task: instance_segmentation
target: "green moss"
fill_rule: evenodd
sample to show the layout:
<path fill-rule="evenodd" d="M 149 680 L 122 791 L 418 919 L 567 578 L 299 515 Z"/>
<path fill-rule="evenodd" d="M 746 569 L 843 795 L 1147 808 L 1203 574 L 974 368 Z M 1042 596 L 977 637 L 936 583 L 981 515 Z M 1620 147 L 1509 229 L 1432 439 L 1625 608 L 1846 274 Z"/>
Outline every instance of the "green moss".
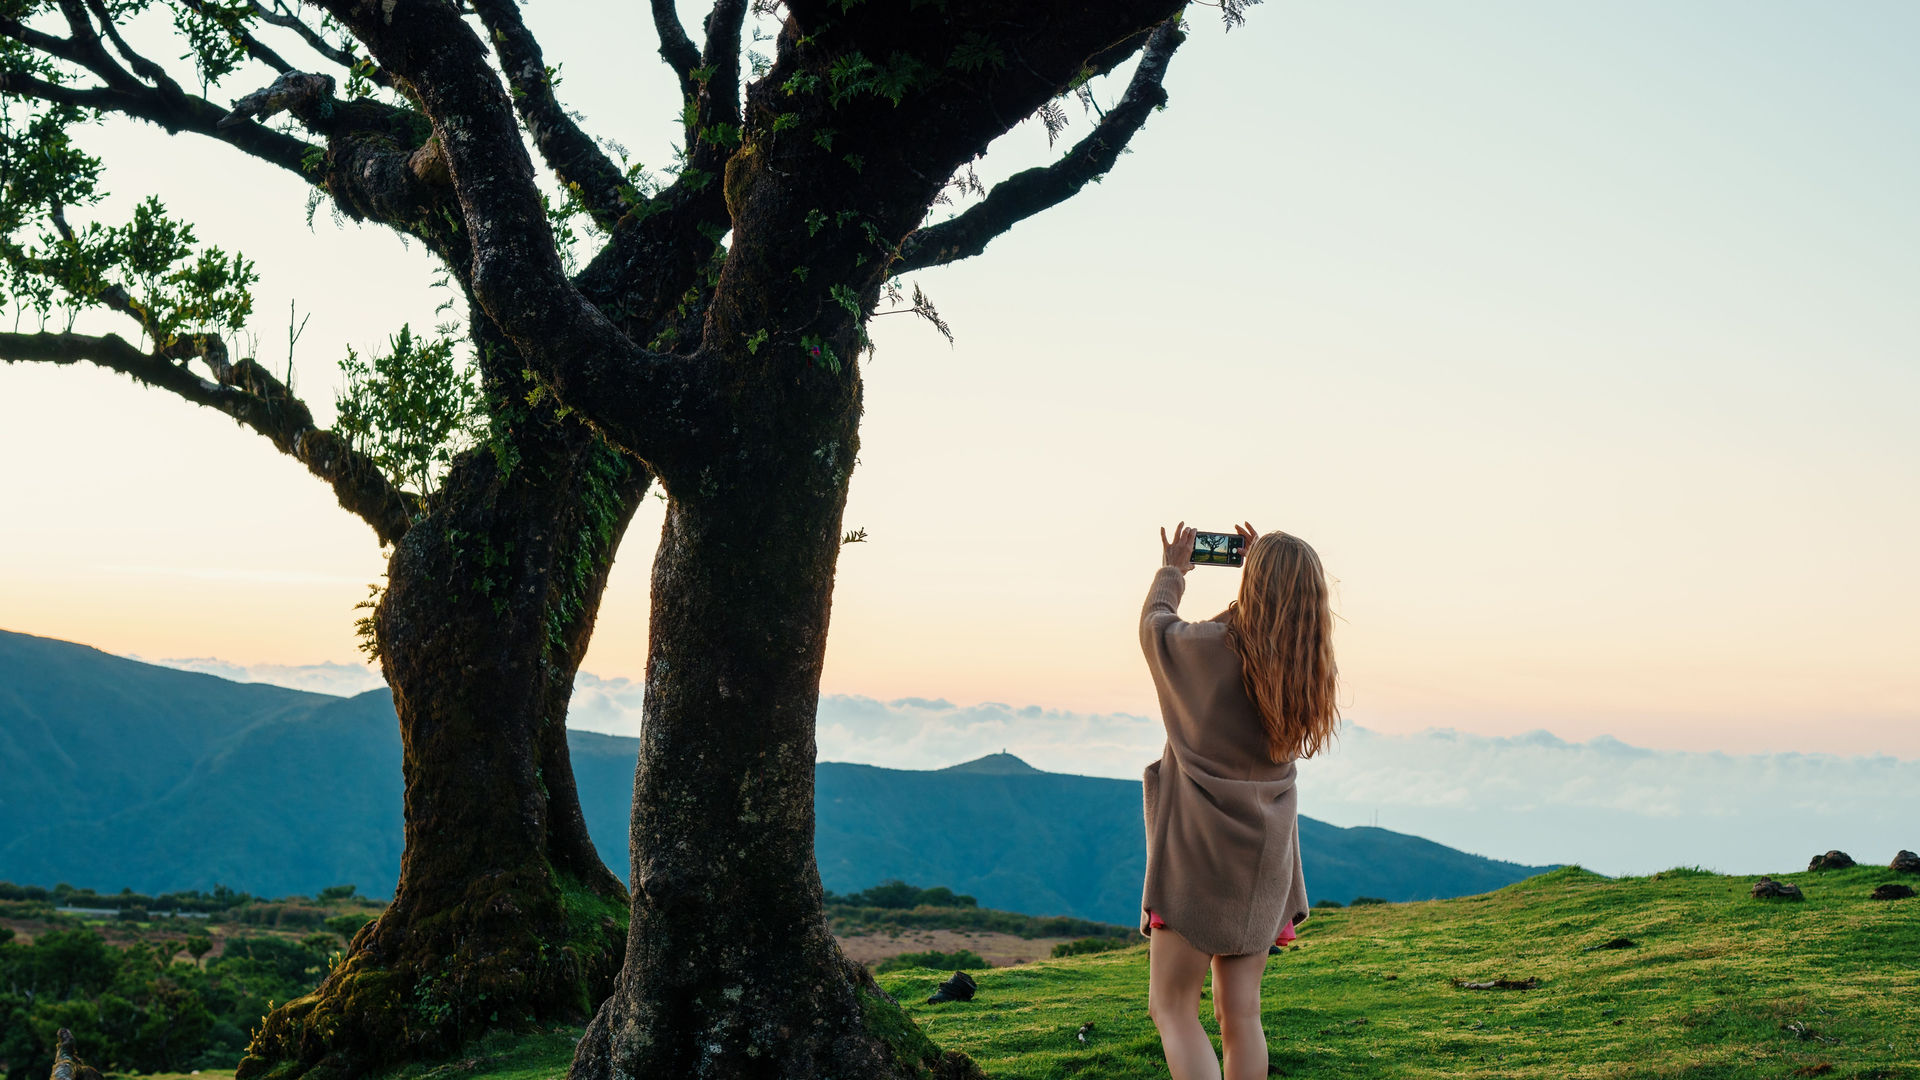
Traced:
<path fill-rule="evenodd" d="M 917 1078 L 926 1076 L 941 1056 L 939 1050 L 904 1010 L 862 983 L 855 983 L 856 997 L 862 1011 L 862 1023 L 868 1034 L 892 1047 L 896 1061 L 910 1063 L 911 1075 Z"/>
<path fill-rule="evenodd" d="M 601 933 L 602 918 L 611 917 L 624 931 L 629 926 L 630 906 L 624 897 L 611 897 L 595 891 L 571 875 L 556 872 L 551 876 L 565 914 L 568 940 L 576 940 Z"/>
<path fill-rule="evenodd" d="M 568 663 L 568 639 L 594 598 L 602 574 L 612 558 L 625 505 L 620 492 L 636 465 L 599 435 L 595 436 L 585 464 L 572 479 L 582 520 L 570 542 L 559 548 L 543 621 L 544 636 L 549 656 L 554 663 Z"/>
<path fill-rule="evenodd" d="M 407 1057 L 463 1054 L 474 1039 L 496 1032 L 541 1030 L 541 1025 L 585 1019 L 609 987 L 621 960 L 625 910 L 617 896 L 598 896 L 584 884 L 545 870 L 533 870 L 473 880 L 457 903 L 411 922 L 398 940 L 401 951 L 376 968 L 366 952 L 349 956 L 315 992 L 278 1008 L 264 1019 L 240 1073 L 245 1080 L 331 1080 Z"/>
<path fill-rule="evenodd" d="M 525 1033 L 495 1031 L 465 1046 L 456 1054 L 430 1061 L 411 1063 L 374 1074 L 373 1080 L 451 1080 L 480 1073 L 494 1080 L 550 1080 L 558 1074 L 563 1074 L 582 1033 L 581 1027 L 565 1025 Z"/>

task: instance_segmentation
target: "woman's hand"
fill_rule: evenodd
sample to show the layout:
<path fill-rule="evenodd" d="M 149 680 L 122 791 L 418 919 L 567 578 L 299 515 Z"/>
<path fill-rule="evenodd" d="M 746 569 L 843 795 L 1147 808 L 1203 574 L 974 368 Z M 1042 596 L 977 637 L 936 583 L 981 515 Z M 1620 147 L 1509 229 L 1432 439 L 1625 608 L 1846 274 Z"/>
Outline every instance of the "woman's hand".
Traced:
<path fill-rule="evenodd" d="M 1165 527 L 1160 529 L 1163 548 L 1163 565 L 1175 568 L 1183 575 L 1193 568 L 1192 557 L 1197 530 L 1186 526 L 1183 520 L 1175 527 L 1173 540 L 1169 541 Z"/>
<path fill-rule="evenodd" d="M 1244 546 L 1243 551 L 1250 551 L 1253 544 L 1260 534 L 1248 521 L 1234 526 L 1235 534 L 1242 538 Z"/>

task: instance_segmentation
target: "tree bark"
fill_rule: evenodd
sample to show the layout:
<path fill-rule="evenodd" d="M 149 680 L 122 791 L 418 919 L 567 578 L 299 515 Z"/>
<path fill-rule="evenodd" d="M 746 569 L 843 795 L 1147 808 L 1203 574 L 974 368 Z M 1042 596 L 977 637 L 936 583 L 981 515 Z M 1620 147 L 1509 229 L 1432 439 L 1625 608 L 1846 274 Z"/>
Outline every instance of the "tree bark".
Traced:
<path fill-rule="evenodd" d="M 977 1077 L 965 1055 L 939 1052 L 858 964 L 846 959 L 826 925 L 814 849 L 815 715 L 845 494 L 855 449 L 858 385 L 841 382 L 838 404 L 768 430 L 780 434 L 740 447 L 745 465 L 712 475 L 710 487 L 672 497 L 654 571 L 650 653 L 631 833 L 634 895 L 624 974 L 576 1050 L 572 1080 L 612 1080 L 617 1077 Z"/>
<path fill-rule="evenodd" d="M 405 783 L 405 846 L 398 886 L 389 909 L 355 936 L 346 957 L 314 991 L 271 1012 L 255 1036 L 236 1076 L 351 1078 L 397 1060 L 444 1055 L 486 1030 L 542 1022 L 582 1022 L 609 991 L 623 951 L 627 892 L 600 860 L 587 834 L 569 762 L 564 717 L 616 547 L 649 481 L 645 469 L 573 421 L 518 424 L 511 470 L 491 453 L 469 454 L 454 468 L 432 513 L 413 524 L 392 556 L 387 589 L 376 612 L 378 644 L 401 727 Z"/>

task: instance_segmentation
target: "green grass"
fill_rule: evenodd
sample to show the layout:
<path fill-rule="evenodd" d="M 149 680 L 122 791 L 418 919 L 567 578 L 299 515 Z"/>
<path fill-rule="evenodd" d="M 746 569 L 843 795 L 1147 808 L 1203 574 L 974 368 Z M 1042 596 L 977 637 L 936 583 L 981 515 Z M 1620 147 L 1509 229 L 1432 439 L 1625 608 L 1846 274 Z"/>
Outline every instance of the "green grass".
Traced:
<path fill-rule="evenodd" d="M 506 1032 L 493 1032 L 469 1044 L 459 1056 L 439 1064 L 414 1064 L 381 1074 L 383 1080 L 467 1080 L 480 1076 L 490 1080 L 553 1080 L 566 1074 L 583 1029 L 571 1027 L 560 1027 L 531 1035 L 516 1035 Z"/>
<path fill-rule="evenodd" d="M 1609 879 L 1569 866 L 1479 897 L 1314 911 L 1294 950 L 1268 958 L 1262 1004 L 1271 1062 L 1287 1077 L 1667 1078 L 1745 1080 L 1813 1076 L 1867 1080 L 1920 1080 L 1920 899 L 1876 903 L 1866 898 L 1875 884 L 1900 877 L 1883 868 L 1778 875 L 1804 887 L 1804 903 L 1752 900 L 1751 879 L 1680 869 L 1646 877 Z M 877 976 L 937 1044 L 968 1052 L 995 1080 L 1124 1079 L 1167 1076 L 1156 1033 L 1146 1014 L 1148 963 L 1142 946 L 975 972 L 980 992 L 972 1003 L 923 1003 L 946 972 L 912 970 Z M 572 1049 L 563 1035 L 546 1035 L 538 1062 L 531 1056 L 461 1071 L 491 1080 L 529 1080 L 563 1075 Z M 1538 978 L 1537 990 L 1470 992 L 1452 981 Z M 1585 951 L 1622 935 L 1638 943 L 1629 949 Z M 1217 1040 L 1209 996 L 1202 998 L 1202 1021 Z M 1073 1036 L 1088 1019 L 1096 1024 L 1088 1047 Z"/>

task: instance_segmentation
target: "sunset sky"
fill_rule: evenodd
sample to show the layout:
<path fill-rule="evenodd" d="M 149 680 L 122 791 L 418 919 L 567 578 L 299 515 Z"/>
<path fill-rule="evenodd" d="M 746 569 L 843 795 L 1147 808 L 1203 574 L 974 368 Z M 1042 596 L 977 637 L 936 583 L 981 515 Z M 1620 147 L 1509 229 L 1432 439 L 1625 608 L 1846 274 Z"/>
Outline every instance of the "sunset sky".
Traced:
<path fill-rule="evenodd" d="M 1920 68 L 1911 62 L 1920 8 L 1909 3 L 1510 3 L 1264 4 L 1231 34 L 1203 7 L 1166 81 L 1170 98 L 1105 181 L 992 244 L 984 256 L 916 277 L 958 335 L 955 346 L 909 315 L 876 319 L 860 457 L 845 522 L 871 538 L 842 551 L 823 690 L 882 701 L 911 697 L 1087 714 L 1155 712 L 1133 625 L 1158 556 L 1158 526 L 1286 528 L 1315 544 L 1336 583 L 1343 708 L 1354 723 L 1387 735 L 1444 726 L 1486 737 L 1545 729 L 1574 742 L 1605 735 L 1659 750 L 1920 755 Z M 147 657 L 294 665 L 354 661 L 353 608 L 384 567 L 374 536 L 296 463 L 227 419 L 98 369 L 0 365 L 0 626 Z M 298 391 L 328 417 L 341 357 L 435 322 L 430 259 L 382 229 L 335 225 L 293 180 L 218 144 L 111 121 L 82 136 L 107 161 L 105 221 L 156 193 L 206 241 L 258 261 L 253 354 L 285 368 L 289 300 L 307 324 L 291 355 Z M 562 74 L 560 98 L 649 164 L 666 162 L 677 109 L 642 6 L 534 4 L 524 14 Z M 663 507 L 650 500 L 626 537 L 584 671 L 638 680 L 645 661 L 648 574 Z M 1048 159 L 1045 131 L 1024 123 L 980 165 L 984 181 Z M 1195 569 L 1185 614 L 1208 616 L 1229 600 L 1238 571 Z M 90 312 L 74 329 L 133 335 L 125 319 Z M 1069 101 L 1075 139 L 1091 122 Z"/>

